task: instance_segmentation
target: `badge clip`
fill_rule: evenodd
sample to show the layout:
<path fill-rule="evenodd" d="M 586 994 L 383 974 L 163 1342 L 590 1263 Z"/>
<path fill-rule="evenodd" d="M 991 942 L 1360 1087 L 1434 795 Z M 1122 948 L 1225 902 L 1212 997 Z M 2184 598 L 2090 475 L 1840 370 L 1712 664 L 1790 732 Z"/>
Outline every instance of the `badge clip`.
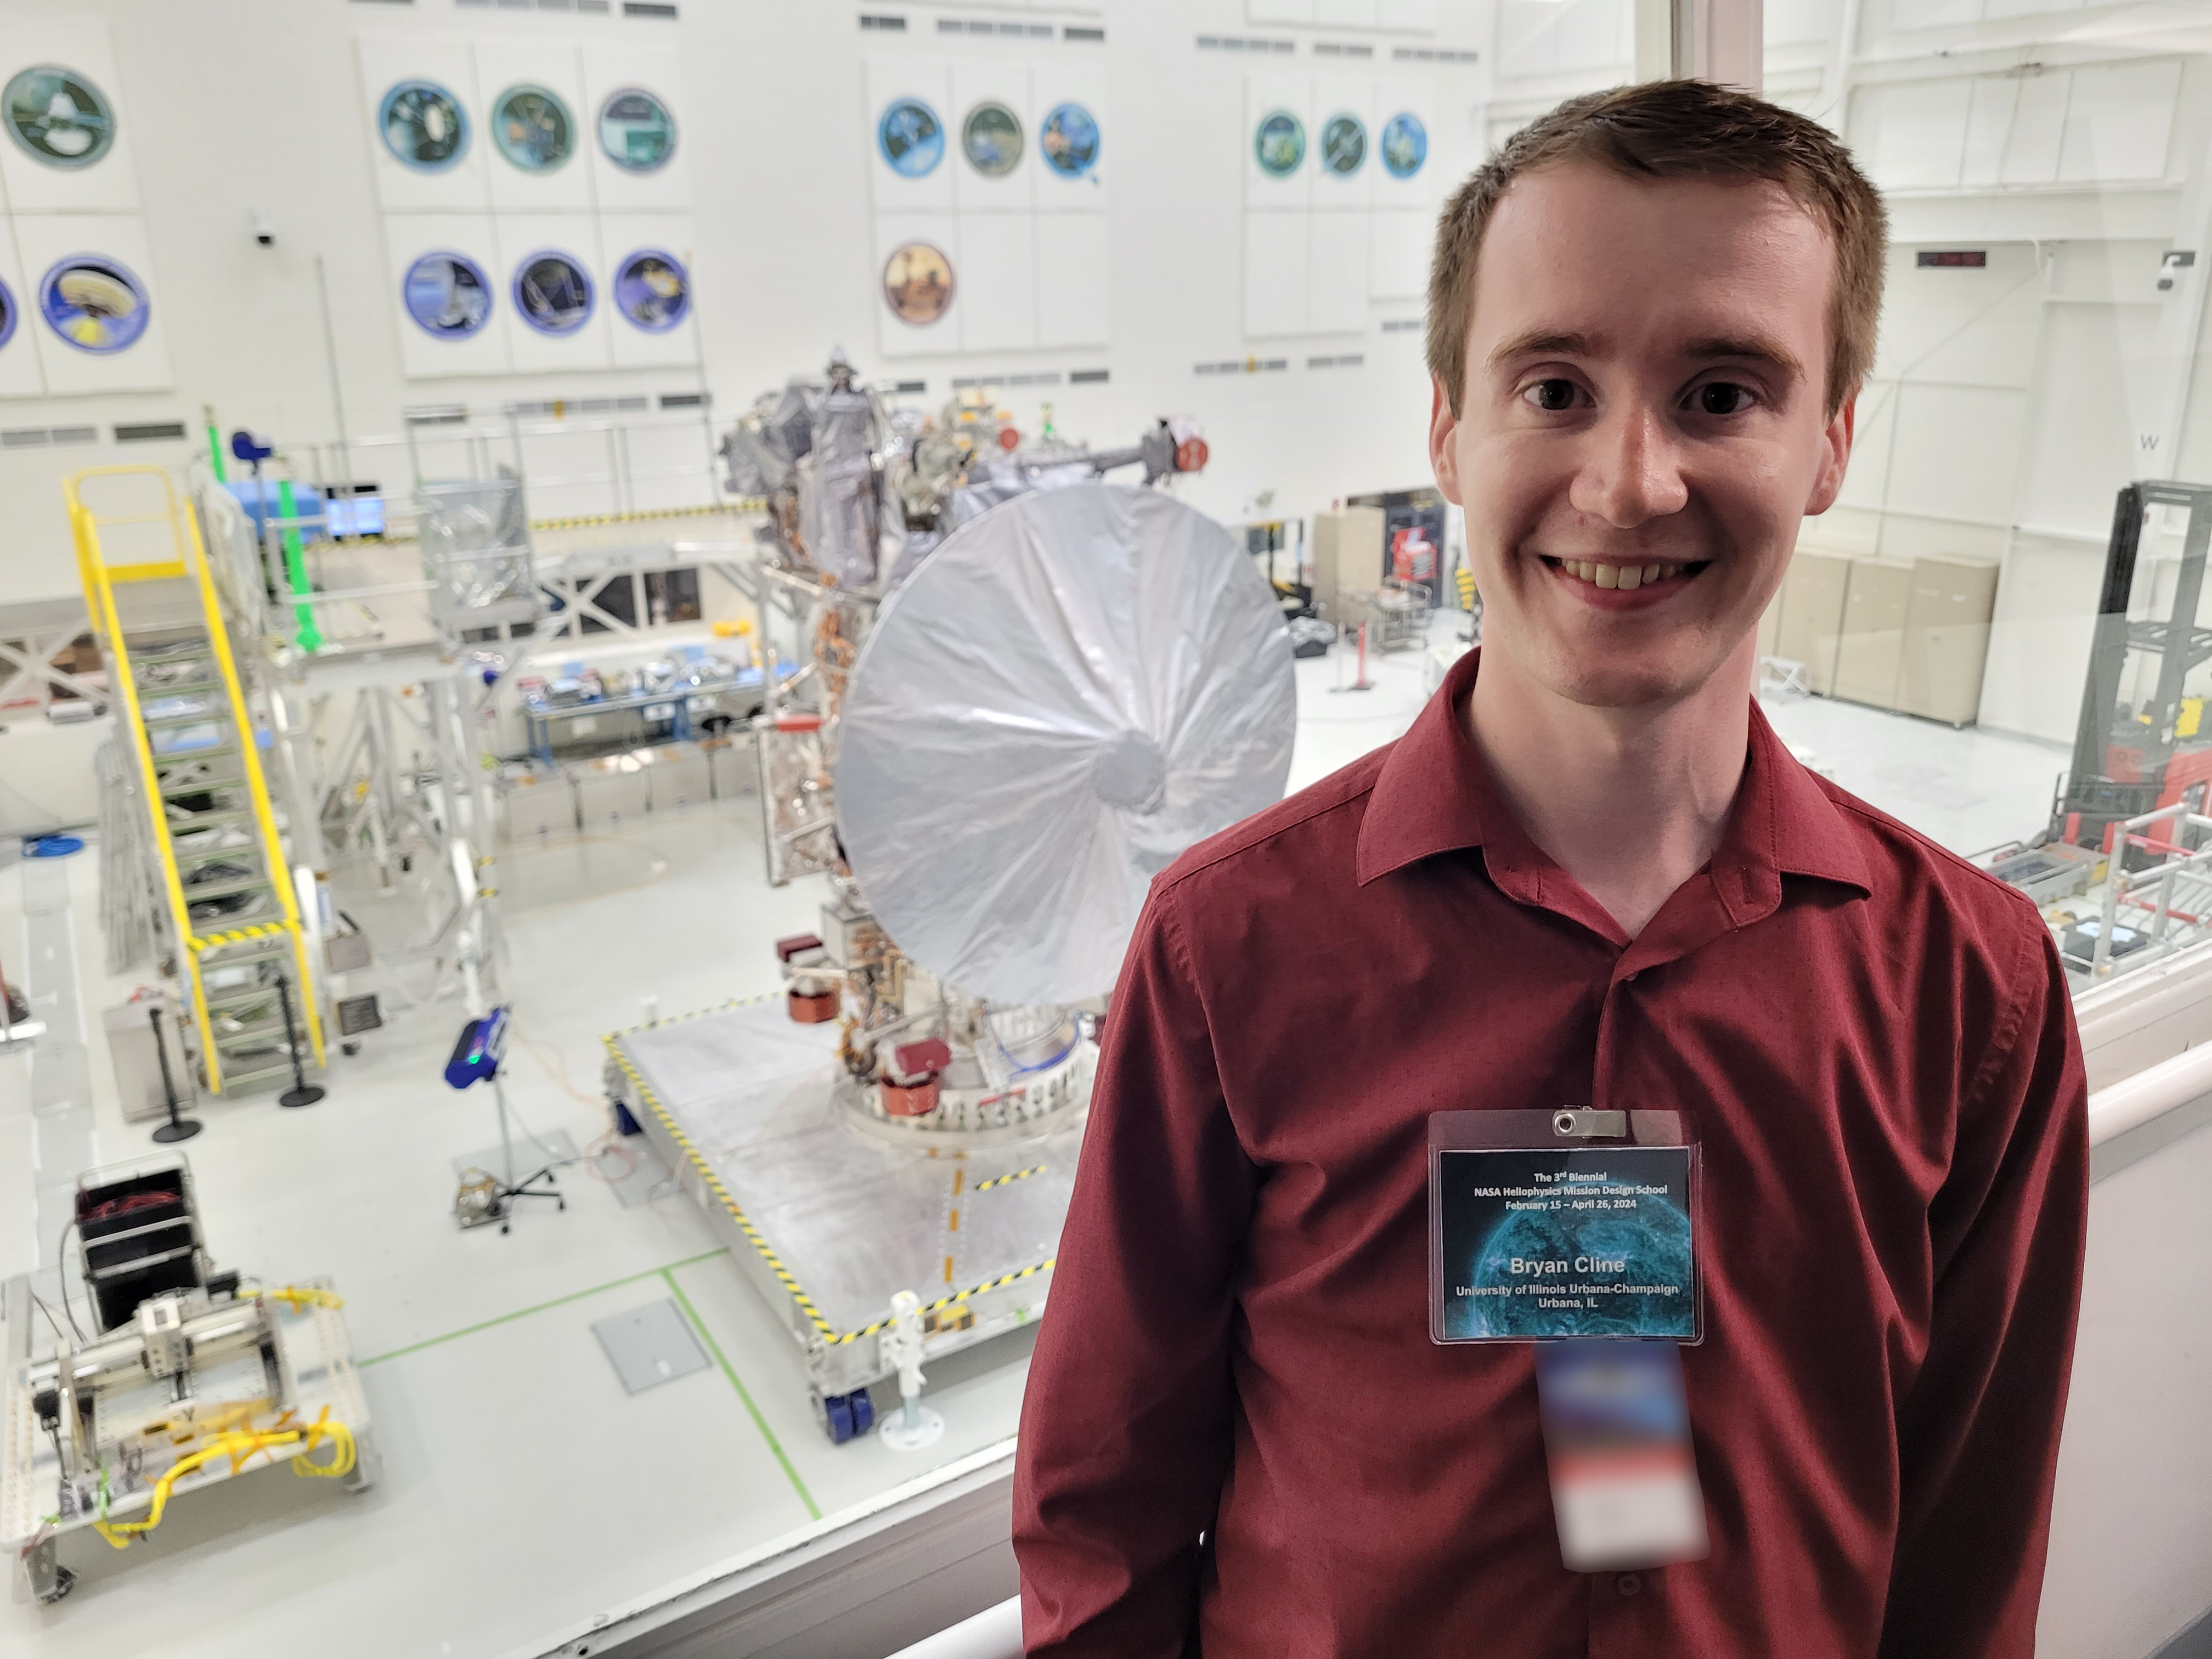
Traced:
<path fill-rule="evenodd" d="M 1560 1138 L 1583 1139 L 1626 1137 L 1629 1132 L 1629 1114 L 1624 1110 L 1602 1110 L 1569 1107 L 1561 1109 L 1553 1115 L 1552 1126 L 1554 1133 Z"/>

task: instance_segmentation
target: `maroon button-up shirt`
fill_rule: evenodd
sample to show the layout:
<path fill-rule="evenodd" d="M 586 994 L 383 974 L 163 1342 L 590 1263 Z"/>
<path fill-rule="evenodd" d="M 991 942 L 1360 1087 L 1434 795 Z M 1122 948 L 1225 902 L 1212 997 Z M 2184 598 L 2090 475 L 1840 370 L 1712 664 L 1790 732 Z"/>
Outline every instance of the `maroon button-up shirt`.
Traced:
<path fill-rule="evenodd" d="M 1753 710 L 1747 768 L 1719 849 L 1634 940 L 1528 838 L 1485 774 L 1462 720 L 1477 659 L 1468 659 L 1401 741 L 1194 849 L 1157 880 L 1124 967 L 1021 1426 L 1013 1518 L 1031 1654 L 1435 1656 L 2031 1655 L 2076 1304 L 2087 1203 L 2086 1086 L 2064 979 L 2043 923 L 2027 899 L 1806 771 Z M 1635 1574 L 1577 1575 L 1560 1563 L 1528 1346 L 1431 1345 L 1427 1303 L 1426 1117 L 1439 1109 L 1558 1108 L 1686 1109 L 1703 1139 L 1705 1341 L 1682 1351 L 1711 1559 Z"/>

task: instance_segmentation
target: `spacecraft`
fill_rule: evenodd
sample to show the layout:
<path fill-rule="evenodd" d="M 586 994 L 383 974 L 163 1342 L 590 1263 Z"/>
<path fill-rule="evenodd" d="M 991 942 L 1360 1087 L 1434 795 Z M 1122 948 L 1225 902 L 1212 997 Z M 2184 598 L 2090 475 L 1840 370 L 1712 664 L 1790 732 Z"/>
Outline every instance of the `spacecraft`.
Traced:
<path fill-rule="evenodd" d="M 755 568 L 763 601 L 800 624 L 804 658 L 754 725 L 771 881 L 819 872 L 827 882 L 816 928 L 777 942 L 786 994 L 611 1036 L 610 1086 L 691 1175 L 709 1217 L 729 1221 L 734 1257 L 800 1345 L 822 1426 L 839 1442 L 869 1426 L 872 1388 L 914 1364 L 912 1324 L 927 1359 L 1024 1325 L 1045 1304 L 1089 1103 L 1100 1014 L 1152 878 L 1186 848 L 1280 798 L 1295 726 L 1291 645 L 1273 593 L 1234 537 L 1157 484 L 1204 465 L 1205 444 L 1189 422 L 1164 420 L 1125 448 L 1102 450 L 1024 433 L 987 392 L 963 392 L 933 415 L 886 406 L 843 359 L 760 400 L 723 446 L 732 489 L 768 503 Z M 1102 481 L 1135 467 L 1144 484 Z"/>

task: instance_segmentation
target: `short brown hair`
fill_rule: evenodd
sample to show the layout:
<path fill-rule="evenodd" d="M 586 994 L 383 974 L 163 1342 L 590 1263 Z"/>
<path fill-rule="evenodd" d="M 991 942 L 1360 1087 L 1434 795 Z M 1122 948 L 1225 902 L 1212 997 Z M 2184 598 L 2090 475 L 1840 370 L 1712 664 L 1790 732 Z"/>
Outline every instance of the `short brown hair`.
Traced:
<path fill-rule="evenodd" d="M 1887 215 L 1879 196 L 1836 137 L 1809 118 L 1743 93 L 1699 80 L 1645 82 L 1571 99 L 1518 131 L 1453 195 L 1441 216 L 1429 287 L 1426 344 L 1428 368 L 1444 390 L 1455 416 L 1461 413 L 1477 261 L 1488 223 L 1505 191 L 1516 178 L 1540 167 L 1577 161 L 1597 163 L 1631 178 L 1720 177 L 1776 182 L 1829 231 L 1836 252 L 1826 394 L 1831 416 L 1862 382 L 1872 364 L 1887 252 Z"/>

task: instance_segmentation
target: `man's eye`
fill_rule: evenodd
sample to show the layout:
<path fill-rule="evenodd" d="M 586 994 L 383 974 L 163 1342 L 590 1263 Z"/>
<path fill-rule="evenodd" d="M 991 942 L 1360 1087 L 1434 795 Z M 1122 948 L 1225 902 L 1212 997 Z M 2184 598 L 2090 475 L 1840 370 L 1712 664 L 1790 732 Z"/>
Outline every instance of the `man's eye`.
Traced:
<path fill-rule="evenodd" d="M 1724 416 L 1742 412 L 1751 407 L 1757 399 L 1750 389 L 1739 384 L 1720 382 L 1708 384 L 1699 388 L 1696 395 L 1698 409 L 1708 415 Z"/>
<path fill-rule="evenodd" d="M 1563 379 L 1548 379 L 1534 384 L 1524 391 L 1522 397 L 1534 406 L 1549 412 L 1559 412 L 1572 409 L 1578 391 L 1574 382 Z"/>

